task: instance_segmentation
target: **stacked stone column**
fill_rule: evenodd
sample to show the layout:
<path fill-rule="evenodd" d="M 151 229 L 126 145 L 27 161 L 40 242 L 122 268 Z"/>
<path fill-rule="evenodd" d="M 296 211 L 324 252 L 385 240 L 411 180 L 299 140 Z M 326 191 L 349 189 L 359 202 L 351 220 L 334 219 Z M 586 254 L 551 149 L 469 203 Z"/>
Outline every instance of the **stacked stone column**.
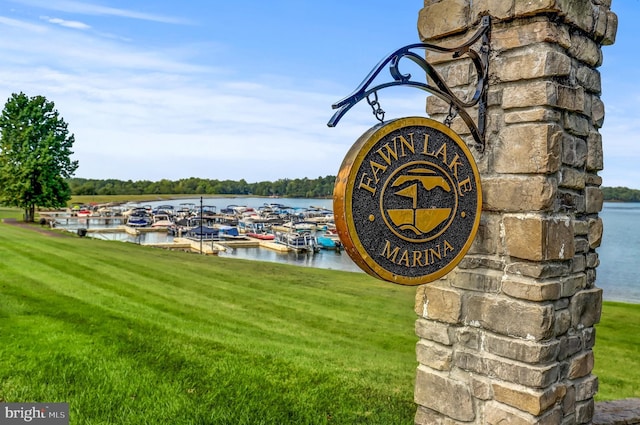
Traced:
<path fill-rule="evenodd" d="M 419 362 L 416 379 L 415 400 L 418 405 L 415 424 L 582 424 L 591 422 L 598 379 L 593 375 L 595 328 L 601 313 L 602 291 L 596 287 L 597 248 L 602 237 L 602 222 L 599 216 L 603 201 L 598 173 L 603 167 L 602 140 L 599 131 L 604 119 L 600 75 L 596 68 L 603 62 L 601 47 L 614 42 L 618 19 L 610 9 L 612 0 L 427 0 L 419 15 L 418 28 L 423 41 L 448 47 L 462 44 L 479 28 L 482 15 L 492 15 L 486 151 L 475 154 L 483 185 L 483 212 L 477 237 L 467 256 L 455 270 L 441 280 L 418 288 L 416 302 L 417 357 Z M 467 58 L 453 59 L 449 55 L 429 54 L 428 58 L 457 93 L 472 93 L 475 82 L 474 68 Z M 450 110 L 446 103 L 432 96 L 427 101 L 427 114 L 441 122 Z M 452 128 L 471 142 L 468 129 L 460 119 L 454 120 Z"/>

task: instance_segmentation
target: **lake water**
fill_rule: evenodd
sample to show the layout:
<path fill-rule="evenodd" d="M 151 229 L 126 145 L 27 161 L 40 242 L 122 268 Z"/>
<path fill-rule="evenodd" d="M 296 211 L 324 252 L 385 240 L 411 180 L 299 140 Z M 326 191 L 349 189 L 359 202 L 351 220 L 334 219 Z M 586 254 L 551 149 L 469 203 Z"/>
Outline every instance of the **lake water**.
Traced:
<path fill-rule="evenodd" d="M 597 276 L 596 285 L 604 290 L 603 297 L 607 300 L 640 303 L 640 228 L 637 224 L 640 219 L 640 203 L 605 203 L 603 210 L 600 215 L 603 221 L 604 229 L 602 245 L 595 251 L 599 254 L 600 264 L 597 270 Z"/>
<path fill-rule="evenodd" d="M 640 227 L 636 225 L 640 219 L 640 203 L 605 203 L 601 216 L 604 226 L 604 232 L 602 244 L 597 250 L 600 260 L 600 264 L 597 270 L 597 286 L 603 288 L 605 300 L 640 303 Z M 355 272 L 362 272 L 344 252 L 325 251 L 315 254 L 282 253 L 260 248 L 236 248 L 219 254 L 228 257 L 278 262 L 297 265 Z M 224 198 L 204 198 L 202 204 L 215 206 L 219 210 L 232 204 L 257 207 L 267 203 L 279 203 L 295 208 L 305 208 L 314 206 L 332 209 L 332 199 L 251 198 L 226 197 Z M 140 234 L 135 241 L 133 236 L 118 233 L 94 235 L 95 237 L 141 243 L 166 242 L 167 236 L 163 233 L 153 233 Z M 200 206 L 200 198 L 147 202 L 143 204 L 154 206 L 170 204 L 177 208 L 182 203 L 193 203 Z"/>

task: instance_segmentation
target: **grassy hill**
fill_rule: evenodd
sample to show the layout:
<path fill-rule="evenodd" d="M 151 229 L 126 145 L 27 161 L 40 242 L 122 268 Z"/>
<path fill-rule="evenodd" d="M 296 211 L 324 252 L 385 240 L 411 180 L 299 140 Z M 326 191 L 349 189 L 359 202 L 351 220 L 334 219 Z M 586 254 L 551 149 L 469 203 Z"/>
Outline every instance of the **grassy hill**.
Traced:
<path fill-rule="evenodd" d="M 78 237 L 52 237 L 2 223 L 0 231 L 0 401 L 70 401 L 72 423 L 155 424 L 411 424 L 414 416 L 413 385 L 416 365 L 413 303 L 414 289 L 386 284 L 361 274 L 205 256 Z"/>
<path fill-rule="evenodd" d="M 414 415 L 413 390 L 416 364 L 413 303 L 415 288 L 391 285 L 362 274 L 196 255 L 65 235 L 56 237 L 0 222 L 0 401 L 70 402 L 71 424 L 412 424 Z M 606 303 L 596 346 L 596 374 L 600 376 L 600 399 L 639 396 L 640 306 Z M 0 217 L 21 214 L 15 210 L 0 210 Z"/>

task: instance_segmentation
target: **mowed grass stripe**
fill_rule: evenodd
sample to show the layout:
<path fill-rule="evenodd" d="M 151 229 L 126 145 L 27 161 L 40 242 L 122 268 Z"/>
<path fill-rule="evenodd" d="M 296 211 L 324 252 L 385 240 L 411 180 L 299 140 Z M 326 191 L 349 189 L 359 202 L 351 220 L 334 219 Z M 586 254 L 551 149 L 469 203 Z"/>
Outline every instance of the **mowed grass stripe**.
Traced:
<path fill-rule="evenodd" d="M 178 261 L 175 269 L 182 268 L 180 274 L 171 274 L 166 272 L 166 267 L 163 271 L 164 277 L 174 277 L 169 286 L 159 286 L 168 279 L 157 281 L 158 273 L 155 267 L 148 268 L 137 260 L 132 260 L 128 253 L 118 258 L 113 255 L 90 258 L 91 267 L 98 262 L 105 267 L 105 261 L 114 258 L 113 265 L 120 272 L 115 276 L 127 280 L 126 271 L 130 271 L 130 284 L 135 285 L 141 275 L 146 276 L 158 282 L 158 286 L 162 291 L 173 290 L 181 285 L 187 285 L 192 281 L 202 281 L 203 274 L 215 280 L 216 297 L 220 297 L 220 292 L 224 283 L 232 278 L 234 279 L 223 288 L 236 293 L 250 291 L 252 287 L 257 291 L 266 290 L 265 286 L 260 284 L 263 276 L 272 274 L 273 270 L 270 264 L 262 263 L 258 274 L 243 276 L 244 282 L 237 282 L 238 273 L 229 274 L 222 268 L 214 268 L 215 264 L 208 262 L 203 269 L 198 269 L 194 272 L 192 268 L 185 269 Z M 309 292 L 312 287 L 307 278 L 303 278 L 288 287 L 292 297 L 286 303 L 297 300 L 304 301 L 308 299 Z M 336 305 L 336 292 L 332 293 L 330 297 L 324 297 L 326 285 L 321 282 L 316 287 L 322 285 L 321 290 L 312 294 L 313 302 L 307 303 L 311 308 L 319 304 L 330 305 Z M 81 257 L 77 257 L 77 252 L 71 252 L 66 259 L 77 268 L 81 266 L 83 261 L 93 251 L 89 251 L 85 254 L 81 253 Z M 244 260 L 224 259 L 219 260 L 228 263 L 238 261 L 242 262 Z M 347 292 L 348 300 L 353 300 L 352 293 Z M 118 242 L 111 242 L 112 245 L 123 245 Z M 173 297 L 177 296 L 176 292 L 169 294 Z M 51 253 L 51 249 L 47 248 L 46 252 Z M 268 301 L 271 297 L 263 298 Z M 239 285 L 239 283 L 249 282 L 244 284 Z M 254 262 L 245 262 L 249 264 Z M 161 252 L 165 251 L 153 250 Z"/>
<path fill-rule="evenodd" d="M 216 260 L 228 263 L 243 260 L 225 259 L 209 259 L 207 264 L 203 265 L 202 271 L 185 270 L 179 274 L 170 274 L 163 271 L 163 280 L 158 280 L 158 272 L 154 266 L 149 268 L 139 262 L 133 261 L 129 257 L 125 256 L 117 259 L 112 265 L 118 272 L 112 277 L 125 281 L 139 288 L 143 288 L 150 293 L 164 293 L 172 299 L 179 296 L 178 290 L 180 286 L 189 288 L 186 295 L 190 296 L 194 288 L 193 282 L 205 282 L 197 290 L 203 290 L 202 295 L 207 296 L 206 288 L 215 289 L 216 302 L 224 295 L 221 291 L 227 291 L 235 299 L 238 294 L 254 291 L 256 295 L 267 289 L 261 282 L 264 276 L 274 272 L 267 263 L 261 267 L 258 274 L 242 276 L 244 282 L 238 282 L 238 272 L 233 275 L 227 274 L 223 267 L 216 267 Z M 308 308 L 313 308 L 318 305 L 335 305 L 337 300 L 335 294 L 330 297 L 324 297 L 326 285 L 321 286 L 320 291 L 313 293 L 314 286 L 309 285 L 306 278 L 289 286 L 290 297 L 282 301 L 287 305 L 293 302 L 301 303 L 306 302 Z M 82 262 L 87 260 L 87 256 L 77 257 L 75 252 L 71 252 L 65 259 L 77 269 L 83 266 Z M 86 268 L 94 268 L 94 263 L 99 262 L 101 267 L 106 267 L 105 258 L 109 259 L 114 256 L 90 258 Z M 140 279 L 141 275 L 157 282 L 157 286 L 149 286 L 148 282 Z M 269 303 L 278 301 L 271 296 L 265 296 L 262 301 Z M 48 262 L 55 267 L 56 259 Z M 354 301 L 350 293 L 346 300 Z M 176 261 L 176 268 L 182 267 L 180 263 Z M 251 265 L 252 261 L 242 263 Z M 106 272 L 113 274 L 113 269 Z M 168 285 L 162 284 L 169 281 Z M 123 244 L 116 242 L 111 244 Z M 203 280 L 203 276 L 209 276 Z"/>
<path fill-rule="evenodd" d="M 53 239 L 19 230 L 8 238 L 18 237 L 17 249 L 9 248 L 4 225 L 0 229 L 0 252 L 8 254 L 12 266 L 0 265 L 0 275 L 3 300 L 13 300 L 0 306 L 3 317 L 0 338 L 12 342 L 2 346 L 0 399 L 41 399 L 71 402 L 72 414 L 84 423 L 167 423 L 281 423 L 411 423 L 413 415 L 412 390 L 415 363 L 412 304 L 414 290 L 384 286 L 361 274 L 331 272 L 315 274 L 310 269 L 204 257 L 74 238 Z"/>
<path fill-rule="evenodd" d="M 77 276 L 85 276 L 87 271 L 91 270 L 90 265 L 82 265 L 80 259 L 73 261 L 76 257 L 74 252 L 66 257 L 47 253 L 41 257 L 43 264 L 52 268 L 66 283 L 66 293 L 96 304 L 106 301 L 114 309 L 124 310 L 127 304 L 132 304 L 126 309 L 138 314 L 138 308 L 152 307 L 165 308 L 161 311 L 155 310 L 156 315 L 151 320 L 168 320 L 178 315 L 193 313 L 193 303 L 182 306 L 179 298 L 175 293 L 170 297 L 162 296 L 158 302 L 155 298 L 163 291 L 171 292 L 173 285 L 165 285 L 155 277 L 149 283 L 144 279 L 136 279 L 135 273 L 125 271 L 119 273 L 117 267 L 110 271 L 116 278 L 109 281 L 109 272 L 99 273 L 93 270 L 90 277 L 91 285 Z M 260 322 L 259 327 L 264 331 L 272 330 L 277 333 L 278 326 L 288 319 L 287 315 L 304 309 L 306 314 L 297 320 L 303 320 L 306 325 L 320 329 L 326 328 L 334 319 L 326 314 L 318 314 L 311 310 L 318 310 L 317 306 L 303 296 L 308 294 L 293 297 L 289 296 L 280 300 L 268 295 L 258 302 L 248 306 L 234 305 L 244 313 L 249 313 L 250 309 L 256 314 L 261 314 L 278 311 L 279 315 L 276 319 L 276 323 Z M 200 321 L 211 321 L 220 323 L 229 322 L 230 317 L 214 313 L 217 311 L 226 311 L 231 304 L 227 301 L 222 310 L 203 309 Z M 210 285 L 199 285 L 197 295 L 192 291 L 182 291 L 191 299 L 197 299 L 201 303 L 205 288 L 216 291 L 213 296 L 219 298 L 221 294 L 219 282 L 218 278 Z M 248 297 L 241 295 L 242 287 L 235 285 L 236 291 L 232 295 L 232 299 L 244 300 Z M 339 323 L 331 330 L 330 339 L 335 338 L 342 330 L 341 324 Z M 144 301 L 133 303 L 133 294 L 144 294 Z M 33 252 L 22 252 L 23 256 L 34 258 L 40 254 Z M 236 325 L 248 326 L 250 322 L 230 321 Z M 50 271 L 45 268 L 41 277 L 48 276 Z M 171 326 L 184 326 L 184 323 L 170 323 Z M 318 296 L 310 296 L 311 300 L 316 300 Z M 167 308 L 167 301 L 174 301 Z M 143 288 L 153 288 L 152 292 Z M 360 317 L 364 321 L 366 317 Z"/>

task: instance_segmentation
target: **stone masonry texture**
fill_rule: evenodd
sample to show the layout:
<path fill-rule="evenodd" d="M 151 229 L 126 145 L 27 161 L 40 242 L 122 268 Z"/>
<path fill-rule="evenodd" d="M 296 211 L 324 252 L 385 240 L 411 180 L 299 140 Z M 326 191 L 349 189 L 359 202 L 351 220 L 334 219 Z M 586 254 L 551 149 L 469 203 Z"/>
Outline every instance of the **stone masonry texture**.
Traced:
<path fill-rule="evenodd" d="M 606 122 L 605 106 L 601 99 L 601 78 L 598 68 L 606 58 L 606 46 L 615 43 L 618 19 L 611 9 L 611 0 L 425 0 L 417 20 L 419 35 L 424 42 L 450 48 L 464 43 L 479 29 L 482 17 L 491 16 L 485 147 L 483 153 L 471 147 L 481 175 L 483 206 L 478 233 L 466 257 L 446 277 L 418 288 L 415 301 L 418 367 L 415 382 L 416 424 L 478 424 L 552 425 L 636 423 L 640 415 L 624 417 L 621 409 L 638 410 L 638 400 L 609 405 L 593 403 L 599 380 L 592 373 L 594 362 L 595 326 L 601 317 L 602 292 L 597 286 L 598 249 L 604 230 L 599 216 L 603 203 L 599 172 L 604 168 L 601 129 Z M 475 69 L 468 57 L 428 51 L 427 59 L 455 93 L 467 99 L 476 87 Z M 442 123 L 450 110 L 446 101 L 431 95 L 426 102 L 426 114 Z M 470 130 L 458 116 L 450 127 L 472 146 Z M 477 121 L 477 107 L 466 111 Z"/>

